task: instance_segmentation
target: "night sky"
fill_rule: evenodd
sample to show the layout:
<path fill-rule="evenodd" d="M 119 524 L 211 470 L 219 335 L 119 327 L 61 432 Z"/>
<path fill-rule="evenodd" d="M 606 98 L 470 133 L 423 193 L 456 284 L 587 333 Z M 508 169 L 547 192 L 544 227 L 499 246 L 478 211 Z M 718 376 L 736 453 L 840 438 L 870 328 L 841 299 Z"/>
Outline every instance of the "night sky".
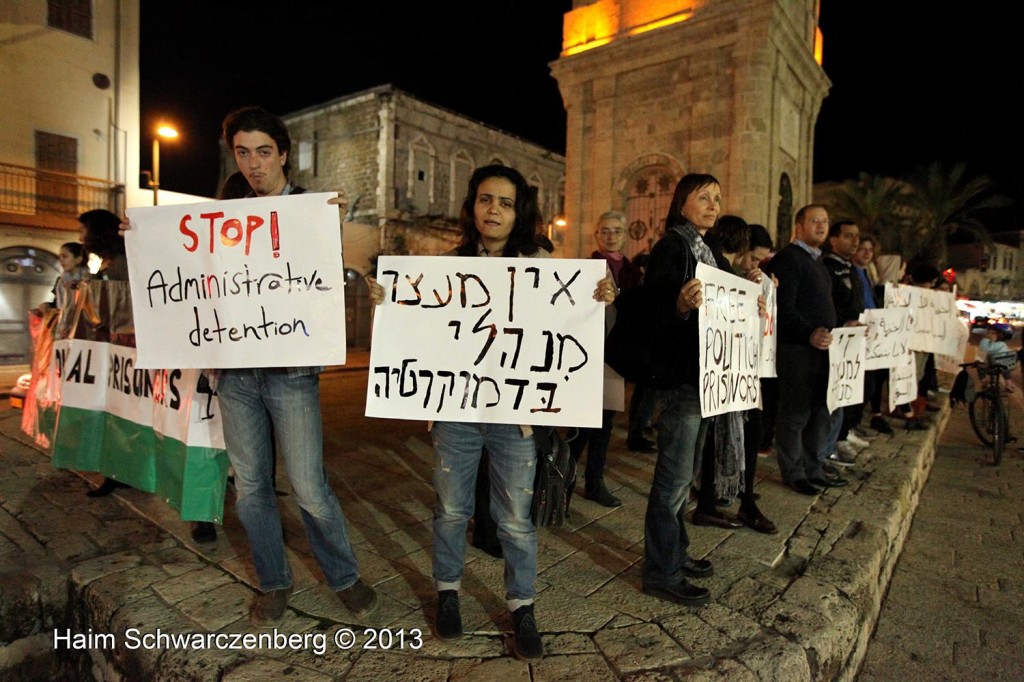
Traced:
<path fill-rule="evenodd" d="M 388 82 L 421 98 L 529 139 L 555 151 L 564 152 L 565 116 L 558 88 L 547 67 L 561 52 L 561 15 L 571 8 L 571 0 L 502 0 L 442 2 L 298 3 L 246 3 L 179 0 L 141 4 L 141 104 L 144 130 L 161 117 L 174 122 L 182 134 L 179 142 L 161 145 L 161 185 L 168 190 L 213 196 L 218 178 L 217 138 L 224 114 L 239 106 L 258 103 L 282 115 Z M 991 176 L 1002 193 L 1017 199 L 1024 194 L 1021 116 L 1016 104 L 1024 93 L 1024 77 L 1009 3 L 997 3 L 1000 9 L 938 13 L 934 3 L 912 2 L 864 4 L 841 0 L 822 0 L 821 28 L 824 34 L 824 68 L 833 84 L 816 124 L 814 181 L 851 179 L 861 172 L 899 176 L 930 161 L 965 161 L 971 174 Z M 990 217 L 993 231 L 1016 229 L 1022 224 L 1020 206 Z M 148 139 L 143 138 L 141 168 L 150 168 Z"/>

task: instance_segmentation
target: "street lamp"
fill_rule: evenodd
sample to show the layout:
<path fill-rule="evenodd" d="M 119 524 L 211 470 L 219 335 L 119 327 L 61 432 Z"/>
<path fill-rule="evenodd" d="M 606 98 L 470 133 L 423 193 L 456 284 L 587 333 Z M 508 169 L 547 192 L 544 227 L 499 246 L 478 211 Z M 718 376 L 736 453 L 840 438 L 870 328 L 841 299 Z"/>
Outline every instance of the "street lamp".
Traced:
<path fill-rule="evenodd" d="M 160 161 L 159 157 L 160 151 L 160 138 L 173 139 L 177 138 L 179 135 L 176 129 L 166 124 L 161 124 L 157 127 L 156 134 L 153 139 L 152 158 L 152 162 L 153 170 L 150 182 L 150 186 L 153 190 L 153 206 L 158 205 L 158 194 L 160 183 Z"/>

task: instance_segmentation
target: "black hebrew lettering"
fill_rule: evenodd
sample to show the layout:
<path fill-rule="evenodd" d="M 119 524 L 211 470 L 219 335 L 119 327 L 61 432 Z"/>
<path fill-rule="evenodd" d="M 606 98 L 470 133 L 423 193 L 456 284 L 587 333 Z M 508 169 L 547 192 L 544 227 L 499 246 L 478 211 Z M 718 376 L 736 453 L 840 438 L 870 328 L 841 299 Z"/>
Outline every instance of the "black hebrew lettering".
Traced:
<path fill-rule="evenodd" d="M 575 282 L 581 271 L 578 268 L 572 275 L 567 282 L 563 283 L 558 272 L 553 273 L 555 279 L 559 286 L 558 290 L 553 295 L 550 301 L 551 305 L 554 305 L 559 296 L 564 293 L 569 300 L 570 305 L 576 306 L 575 300 L 568 288 Z"/>

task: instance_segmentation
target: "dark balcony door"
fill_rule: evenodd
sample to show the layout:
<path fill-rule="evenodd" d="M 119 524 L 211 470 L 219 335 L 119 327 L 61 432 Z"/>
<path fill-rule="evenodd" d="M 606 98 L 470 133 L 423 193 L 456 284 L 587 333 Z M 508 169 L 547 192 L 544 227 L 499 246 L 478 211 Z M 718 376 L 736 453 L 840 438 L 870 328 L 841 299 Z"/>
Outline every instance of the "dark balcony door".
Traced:
<path fill-rule="evenodd" d="M 78 158 L 77 139 L 36 130 L 37 212 L 40 214 L 76 217 L 80 212 L 78 208 L 77 183 L 74 176 L 78 173 Z"/>

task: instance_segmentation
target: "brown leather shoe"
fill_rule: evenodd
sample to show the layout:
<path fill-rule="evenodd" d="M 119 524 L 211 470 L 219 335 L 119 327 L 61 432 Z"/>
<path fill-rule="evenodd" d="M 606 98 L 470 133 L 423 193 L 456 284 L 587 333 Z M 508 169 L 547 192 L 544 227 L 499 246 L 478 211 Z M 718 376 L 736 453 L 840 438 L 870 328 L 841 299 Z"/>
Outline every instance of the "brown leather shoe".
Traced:
<path fill-rule="evenodd" d="M 737 515 L 738 520 L 748 527 L 755 531 L 760 533 L 773 535 L 779 532 L 774 523 L 765 516 L 758 510 L 751 514 L 747 514 L 741 509 Z"/>
<path fill-rule="evenodd" d="M 351 586 L 337 592 L 338 597 L 347 609 L 359 618 L 365 618 L 374 612 L 379 605 L 379 599 L 376 592 L 360 578 Z"/>
<path fill-rule="evenodd" d="M 742 522 L 717 510 L 714 512 L 706 513 L 694 510 L 690 521 L 695 525 L 702 526 L 712 526 L 730 530 L 739 528 L 743 526 Z"/>

